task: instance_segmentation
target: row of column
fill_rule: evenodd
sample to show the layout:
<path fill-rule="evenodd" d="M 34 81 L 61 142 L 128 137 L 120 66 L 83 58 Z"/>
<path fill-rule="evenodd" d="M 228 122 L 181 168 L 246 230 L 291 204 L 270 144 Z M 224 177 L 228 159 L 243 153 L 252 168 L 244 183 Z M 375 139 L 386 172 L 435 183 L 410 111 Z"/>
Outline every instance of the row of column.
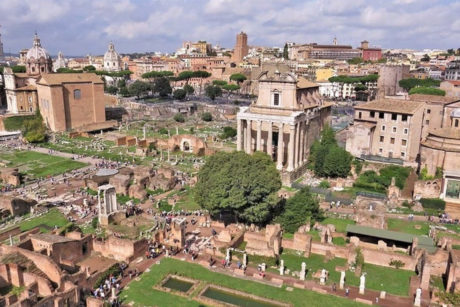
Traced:
<path fill-rule="evenodd" d="M 289 125 L 289 139 L 288 146 L 287 171 L 292 171 L 302 165 L 306 160 L 306 152 L 305 147 L 307 144 L 306 136 L 305 122 L 299 122 L 294 125 Z M 256 121 L 256 142 L 255 146 L 257 151 L 263 151 L 262 136 L 262 120 L 247 120 L 239 119 L 237 122 L 237 151 L 245 150 L 246 153 L 251 154 L 253 153 L 252 135 L 252 122 Z M 279 133 L 278 132 L 277 155 L 277 169 L 281 170 L 283 166 L 285 144 L 284 143 L 284 123 L 276 123 Z M 267 141 L 266 152 L 271 158 L 273 155 L 272 149 L 273 147 L 273 122 L 268 121 L 268 134 Z"/>

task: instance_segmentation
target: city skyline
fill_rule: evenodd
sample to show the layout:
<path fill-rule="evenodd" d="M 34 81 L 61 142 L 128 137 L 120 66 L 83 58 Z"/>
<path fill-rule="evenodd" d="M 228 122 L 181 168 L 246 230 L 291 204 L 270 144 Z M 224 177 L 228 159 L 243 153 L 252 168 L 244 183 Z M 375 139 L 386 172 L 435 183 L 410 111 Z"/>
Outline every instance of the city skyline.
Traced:
<path fill-rule="evenodd" d="M 1 30 L 5 52 L 17 53 L 21 49 L 31 47 L 34 32 L 37 31 L 45 48 L 54 56 L 60 51 L 67 55 L 103 54 L 111 40 L 119 53 L 148 52 L 173 52 L 186 40 L 203 40 L 232 49 L 235 43 L 235 34 L 242 30 L 247 33 L 249 45 L 282 47 L 285 42 L 330 44 L 335 36 L 339 43 L 357 47 L 360 41 L 366 39 L 373 45 L 385 48 L 407 48 L 419 50 L 427 48 L 439 49 L 458 48 L 456 44 L 460 39 L 460 21 L 455 18 L 460 9 L 460 2 L 447 0 L 431 1 L 398 0 L 390 1 L 354 1 L 352 7 L 348 1 L 329 0 L 325 1 L 253 1 L 240 3 L 233 0 L 166 1 L 162 0 L 139 1 L 127 0 L 109 1 L 105 0 L 94 2 L 84 0 L 73 3 L 53 0 L 28 1 L 11 1 L 0 3 L 0 11 L 3 17 Z"/>

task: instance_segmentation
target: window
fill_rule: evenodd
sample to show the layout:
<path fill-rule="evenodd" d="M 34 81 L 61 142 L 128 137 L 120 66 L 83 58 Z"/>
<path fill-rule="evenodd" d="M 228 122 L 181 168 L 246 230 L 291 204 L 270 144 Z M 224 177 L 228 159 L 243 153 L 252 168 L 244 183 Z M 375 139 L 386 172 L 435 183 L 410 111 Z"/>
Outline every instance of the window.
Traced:
<path fill-rule="evenodd" d="M 459 120 L 457 119 L 455 119 L 455 127 L 459 127 Z"/>
<path fill-rule="evenodd" d="M 402 121 L 406 122 L 408 118 L 409 117 L 405 114 L 403 114 L 402 117 Z"/>
<path fill-rule="evenodd" d="M 405 152 L 401 152 L 401 157 L 405 157 Z"/>
<path fill-rule="evenodd" d="M 430 114 L 431 113 L 431 109 L 427 109 L 427 113 Z"/>
<path fill-rule="evenodd" d="M 274 93 L 273 98 L 273 103 L 275 106 L 279 106 L 279 93 Z"/>
<path fill-rule="evenodd" d="M 407 140 L 403 139 L 402 140 L 402 146 L 406 146 L 407 144 Z"/>
<path fill-rule="evenodd" d="M 382 154 L 383 152 L 383 148 L 379 148 L 379 154 Z"/>
<path fill-rule="evenodd" d="M 404 134 L 408 134 L 408 128 L 404 128 Z"/>
<path fill-rule="evenodd" d="M 382 119 L 384 118 L 384 112 L 379 112 L 379 118 Z"/>
<path fill-rule="evenodd" d="M 381 130 L 384 131 L 385 131 L 385 125 L 382 125 L 382 126 Z"/>
<path fill-rule="evenodd" d="M 41 72 L 44 72 L 44 67 L 41 67 Z"/>
<path fill-rule="evenodd" d="M 384 142 L 384 136 L 380 136 L 380 142 Z"/>
<path fill-rule="evenodd" d="M 397 119 L 397 114 L 393 113 L 391 115 L 391 119 L 394 121 L 398 120 Z"/>
<path fill-rule="evenodd" d="M 393 133 L 396 133 L 397 129 L 396 127 L 393 127 L 392 130 Z"/>
<path fill-rule="evenodd" d="M 426 120 L 425 123 L 427 125 L 429 125 L 429 120 Z"/>
<path fill-rule="evenodd" d="M 375 111 L 370 111 L 370 117 L 373 118 L 375 117 Z"/>
<path fill-rule="evenodd" d="M 35 67 L 32 67 L 32 72 L 35 72 Z"/>
<path fill-rule="evenodd" d="M 362 117 L 362 112 L 359 112 L 358 115 L 359 119 L 363 118 Z"/>
<path fill-rule="evenodd" d="M 76 100 L 81 98 L 81 91 L 79 89 L 75 89 L 77 90 L 74 90 L 74 99 L 76 99 Z"/>
<path fill-rule="evenodd" d="M 395 138 L 391 138 L 390 141 L 391 144 L 395 144 Z"/>

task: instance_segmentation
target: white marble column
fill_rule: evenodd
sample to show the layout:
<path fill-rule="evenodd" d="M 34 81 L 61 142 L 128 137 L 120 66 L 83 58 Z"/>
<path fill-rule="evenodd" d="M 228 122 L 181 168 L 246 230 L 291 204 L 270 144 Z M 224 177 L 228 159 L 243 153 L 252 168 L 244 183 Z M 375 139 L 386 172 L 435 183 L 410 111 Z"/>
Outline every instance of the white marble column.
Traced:
<path fill-rule="evenodd" d="M 268 122 L 268 128 L 267 145 L 267 149 L 266 151 L 268 155 L 272 158 L 272 150 L 273 152 L 272 143 L 272 122 Z"/>
<path fill-rule="evenodd" d="M 262 151 L 262 147 L 261 134 L 261 129 L 262 121 L 258 120 L 260 121 L 257 121 L 257 137 L 256 150 L 258 151 Z"/>
<path fill-rule="evenodd" d="M 287 171 L 291 172 L 292 171 L 294 170 L 294 152 L 295 132 L 295 125 L 290 125 L 289 128 L 289 135 L 288 154 L 288 164 Z"/>
<path fill-rule="evenodd" d="M 248 154 L 252 154 L 253 153 L 252 142 L 252 133 L 251 120 L 247 120 L 247 141 L 247 152 Z"/>
<path fill-rule="evenodd" d="M 242 126 L 242 121 L 241 119 L 237 119 L 237 151 L 241 151 L 243 146 L 242 141 L 244 139 L 243 135 Z"/>
<path fill-rule="evenodd" d="M 278 128 L 279 128 L 277 150 L 277 168 L 278 170 L 282 170 L 283 166 L 284 151 L 283 132 L 283 123 L 279 123 Z"/>

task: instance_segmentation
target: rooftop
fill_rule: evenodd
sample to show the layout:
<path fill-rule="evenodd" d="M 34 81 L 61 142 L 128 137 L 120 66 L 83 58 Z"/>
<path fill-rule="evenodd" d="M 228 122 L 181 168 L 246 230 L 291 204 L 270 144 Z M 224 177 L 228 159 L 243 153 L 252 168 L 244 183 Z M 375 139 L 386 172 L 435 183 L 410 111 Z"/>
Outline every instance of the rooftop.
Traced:
<path fill-rule="evenodd" d="M 425 249 L 429 252 L 435 252 L 436 248 L 432 239 L 426 236 L 420 236 L 399 232 L 381 229 L 364 226 L 348 224 L 346 230 L 347 233 L 357 234 L 379 238 L 384 239 L 412 244 L 414 238 L 418 238 L 418 246 Z"/>
<path fill-rule="evenodd" d="M 423 107 L 423 102 L 417 101 L 404 100 L 396 99 L 378 99 L 380 100 L 375 100 L 355 107 L 355 109 L 363 110 L 378 111 L 407 114 L 411 115 L 415 113 L 419 109 Z"/>
<path fill-rule="evenodd" d="M 30 236 L 32 239 L 36 239 L 42 241 L 44 241 L 50 243 L 62 243 L 67 242 L 74 241 L 74 240 L 67 238 L 63 236 L 56 235 L 50 234 L 34 234 Z"/>
<path fill-rule="evenodd" d="M 65 83 L 88 83 L 103 84 L 101 77 L 93 73 L 51 73 L 47 74 L 42 74 L 40 78 L 38 79 L 37 84 L 50 85 L 59 85 Z"/>
<path fill-rule="evenodd" d="M 298 78 L 297 87 L 298 89 L 311 88 L 319 87 L 319 85 L 315 83 L 311 82 L 306 79 L 302 77 L 300 77 Z"/>

